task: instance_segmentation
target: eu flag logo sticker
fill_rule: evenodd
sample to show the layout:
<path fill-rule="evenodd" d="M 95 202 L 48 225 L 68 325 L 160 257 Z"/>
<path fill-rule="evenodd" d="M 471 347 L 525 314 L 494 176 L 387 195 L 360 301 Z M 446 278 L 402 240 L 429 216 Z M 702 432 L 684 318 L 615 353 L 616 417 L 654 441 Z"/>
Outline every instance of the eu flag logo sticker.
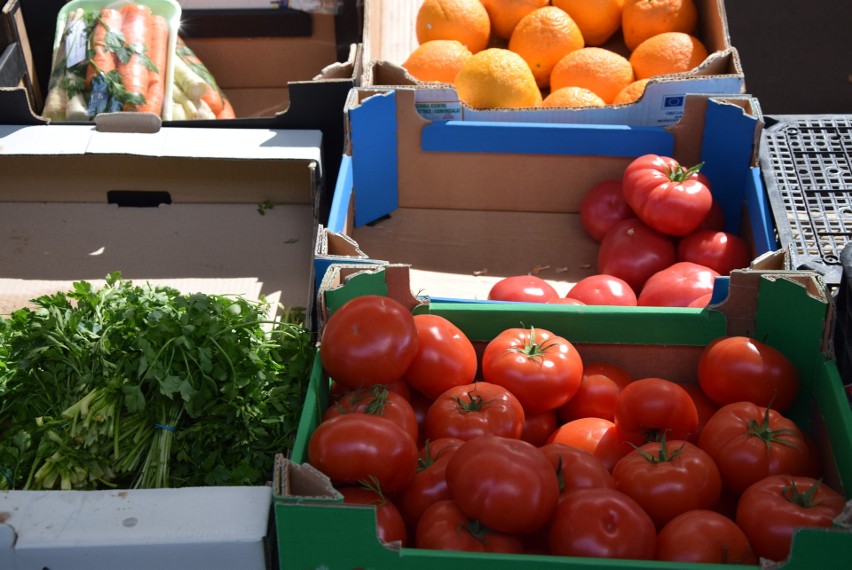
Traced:
<path fill-rule="evenodd" d="M 665 109 L 678 108 L 683 108 L 684 104 L 685 95 L 671 95 L 669 96 L 665 96 L 663 100 L 663 108 Z"/>

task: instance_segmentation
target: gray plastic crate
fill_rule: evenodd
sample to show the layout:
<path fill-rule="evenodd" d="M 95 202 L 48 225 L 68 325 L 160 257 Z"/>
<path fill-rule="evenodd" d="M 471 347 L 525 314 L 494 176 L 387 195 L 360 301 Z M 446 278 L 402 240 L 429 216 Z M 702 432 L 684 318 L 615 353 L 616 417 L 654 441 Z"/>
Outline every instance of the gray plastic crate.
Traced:
<path fill-rule="evenodd" d="M 842 272 L 840 253 L 846 244 L 852 240 L 852 115 L 776 115 L 765 117 L 765 126 L 762 132 L 759 154 L 760 165 L 778 235 L 780 244 L 791 251 L 793 266 L 798 269 L 814 270 L 822 274 L 827 285 L 839 285 Z"/>

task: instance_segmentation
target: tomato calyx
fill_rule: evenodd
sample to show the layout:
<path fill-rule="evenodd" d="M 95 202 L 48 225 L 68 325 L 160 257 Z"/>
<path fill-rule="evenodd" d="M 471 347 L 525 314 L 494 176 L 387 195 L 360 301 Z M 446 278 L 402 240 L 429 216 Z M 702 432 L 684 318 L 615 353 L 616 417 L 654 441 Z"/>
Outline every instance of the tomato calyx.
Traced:
<path fill-rule="evenodd" d="M 705 162 L 701 162 L 689 168 L 685 168 L 680 165 L 672 165 L 667 172 L 667 176 L 672 182 L 676 182 L 678 183 L 683 182 L 695 174 L 697 174 L 703 166 Z"/>
<path fill-rule="evenodd" d="M 456 533 L 467 532 L 475 539 L 483 544 L 488 544 L 488 535 L 493 532 L 485 526 L 479 521 L 474 519 L 468 519 L 467 523 L 460 523 L 456 528 Z"/>
<path fill-rule="evenodd" d="M 781 491 L 783 497 L 790 502 L 804 508 L 812 508 L 821 504 L 813 499 L 822 483 L 822 479 L 817 479 L 805 492 L 801 492 L 797 486 L 795 480 L 791 479 L 790 484 L 784 486 Z"/>
<path fill-rule="evenodd" d="M 686 443 L 684 440 L 679 447 L 673 450 L 667 447 L 665 432 L 663 432 L 660 441 L 660 447 L 656 454 L 652 454 L 638 446 L 629 442 L 642 457 L 652 464 L 659 464 L 673 461 L 675 459 L 680 455 Z"/>
<path fill-rule="evenodd" d="M 368 504 L 378 507 L 385 505 L 388 501 L 387 497 L 382 490 L 380 481 L 374 476 L 370 475 L 368 479 L 359 481 L 361 487 L 376 494 L 377 498 L 369 502 Z"/>
<path fill-rule="evenodd" d="M 770 408 L 766 407 L 763 419 L 760 424 L 754 418 L 748 420 L 748 429 L 747 434 L 751 436 L 757 437 L 762 440 L 769 450 L 774 443 L 791 447 L 796 447 L 792 442 L 782 439 L 781 436 L 792 434 L 795 432 L 791 429 L 787 428 L 772 430 L 770 426 L 769 418 Z"/>
<path fill-rule="evenodd" d="M 540 343 L 536 341 L 535 334 L 535 328 L 531 326 L 529 338 L 528 338 L 523 347 L 513 347 L 506 349 L 509 351 L 525 355 L 529 360 L 541 362 L 546 353 L 550 347 L 557 346 L 558 343 L 555 341 Z"/>
<path fill-rule="evenodd" d="M 480 411 L 484 407 L 494 402 L 494 400 L 486 400 L 480 395 L 475 393 L 475 389 L 466 393 L 468 401 L 463 400 L 462 397 L 456 396 L 452 397 L 457 403 L 460 413 L 467 413 Z"/>
<path fill-rule="evenodd" d="M 431 440 L 426 439 L 423 447 L 424 449 L 423 454 L 418 457 L 418 464 L 417 471 L 423 471 L 435 463 L 441 456 L 447 448 L 441 448 L 434 456 L 431 449 Z"/>

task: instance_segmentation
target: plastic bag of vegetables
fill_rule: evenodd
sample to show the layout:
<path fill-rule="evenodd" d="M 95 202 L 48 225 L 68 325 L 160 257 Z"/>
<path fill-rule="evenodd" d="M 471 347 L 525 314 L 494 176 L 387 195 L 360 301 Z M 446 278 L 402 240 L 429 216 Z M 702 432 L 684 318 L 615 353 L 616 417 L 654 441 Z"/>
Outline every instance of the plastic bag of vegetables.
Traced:
<path fill-rule="evenodd" d="M 120 1 L 72 0 L 61 9 L 58 16 L 53 63 L 43 115 L 54 121 L 88 121 L 102 113 L 119 111 L 152 112 L 168 120 L 171 115 L 172 60 L 180 15 L 180 6 L 173 0 Z"/>
<path fill-rule="evenodd" d="M 226 119 L 235 118 L 235 112 L 228 99 L 218 86 L 212 75 L 206 66 L 186 44 L 182 38 L 178 35 L 174 63 L 174 83 L 172 93 L 172 120 L 219 119 Z"/>

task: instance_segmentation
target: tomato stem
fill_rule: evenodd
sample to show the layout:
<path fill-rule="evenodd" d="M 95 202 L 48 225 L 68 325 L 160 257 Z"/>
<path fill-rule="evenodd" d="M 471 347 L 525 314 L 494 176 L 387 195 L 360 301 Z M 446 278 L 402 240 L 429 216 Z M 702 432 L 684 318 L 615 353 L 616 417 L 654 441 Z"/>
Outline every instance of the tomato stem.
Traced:
<path fill-rule="evenodd" d="M 528 338 L 523 347 L 511 347 L 508 350 L 522 354 L 531 360 L 541 361 L 546 352 L 551 347 L 557 345 L 556 341 L 540 343 L 537 342 L 535 336 L 535 328 L 531 326 L 529 338 Z"/>
<path fill-rule="evenodd" d="M 754 436 L 760 438 L 769 450 L 774 442 L 775 443 L 795 448 L 797 446 L 792 442 L 781 438 L 781 436 L 793 434 L 794 430 L 787 428 L 773 430 L 770 428 L 769 421 L 770 408 L 768 406 L 765 410 L 762 422 L 759 425 L 756 420 L 750 419 L 748 423 L 748 435 Z"/>
<path fill-rule="evenodd" d="M 641 455 L 644 458 L 652 464 L 658 464 L 672 461 L 679 456 L 686 443 L 685 441 L 681 443 L 680 447 L 674 450 L 668 450 L 666 443 L 666 432 L 663 430 L 660 442 L 660 447 L 656 455 L 652 455 L 652 454 L 631 443 L 631 444 Z"/>
<path fill-rule="evenodd" d="M 668 178 L 673 182 L 683 182 L 695 174 L 697 174 L 704 164 L 704 161 L 689 168 L 685 168 L 680 165 L 671 166 L 668 173 Z"/>
<path fill-rule="evenodd" d="M 817 480 L 803 493 L 798 490 L 795 480 L 791 479 L 790 484 L 786 485 L 782 488 L 782 494 L 788 501 L 804 508 L 810 508 L 818 505 L 814 498 L 822 482 L 821 478 Z"/>
<path fill-rule="evenodd" d="M 476 389 L 475 389 L 466 393 L 469 401 L 464 401 L 461 397 L 455 396 L 453 397 L 457 404 L 461 413 L 476 412 L 495 401 L 493 400 L 485 401 L 481 395 L 475 393 Z"/>

